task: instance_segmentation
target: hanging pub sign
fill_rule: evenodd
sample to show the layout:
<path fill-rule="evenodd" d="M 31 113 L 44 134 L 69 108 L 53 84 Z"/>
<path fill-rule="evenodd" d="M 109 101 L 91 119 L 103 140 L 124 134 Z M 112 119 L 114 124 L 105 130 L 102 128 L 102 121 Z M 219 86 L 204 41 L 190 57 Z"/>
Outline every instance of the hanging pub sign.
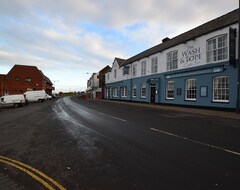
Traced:
<path fill-rule="evenodd" d="M 230 26 L 229 31 L 229 64 L 235 66 L 236 64 L 236 28 L 231 28 Z"/>

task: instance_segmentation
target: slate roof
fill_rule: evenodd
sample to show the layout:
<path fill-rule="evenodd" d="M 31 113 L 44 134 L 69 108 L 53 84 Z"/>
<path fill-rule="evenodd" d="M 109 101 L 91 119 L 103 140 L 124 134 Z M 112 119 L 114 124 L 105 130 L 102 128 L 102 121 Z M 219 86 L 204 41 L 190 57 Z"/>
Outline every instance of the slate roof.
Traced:
<path fill-rule="evenodd" d="M 120 68 L 122 65 L 123 65 L 126 60 L 124 59 L 119 58 L 115 57 L 115 59 L 118 63 Z"/>
<path fill-rule="evenodd" d="M 167 42 L 162 43 L 144 51 L 124 61 L 124 63 L 120 65 L 123 66 L 132 63 L 141 59 L 162 51 L 169 48 L 196 38 L 219 29 L 223 28 L 236 23 L 240 20 L 239 19 L 238 15 L 239 9 L 235 10 L 215 19 L 208 22 L 193 29 L 171 39 L 166 41 Z"/>

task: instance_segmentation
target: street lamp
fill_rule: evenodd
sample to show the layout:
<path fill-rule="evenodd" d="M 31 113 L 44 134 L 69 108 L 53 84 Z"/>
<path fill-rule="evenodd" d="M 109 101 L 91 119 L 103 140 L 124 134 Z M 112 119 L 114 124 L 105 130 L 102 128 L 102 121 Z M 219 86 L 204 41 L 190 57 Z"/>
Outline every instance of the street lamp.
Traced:
<path fill-rule="evenodd" d="M 56 88 L 55 83 L 60 81 L 58 80 L 53 80 L 54 84 L 54 90 L 56 93 Z"/>

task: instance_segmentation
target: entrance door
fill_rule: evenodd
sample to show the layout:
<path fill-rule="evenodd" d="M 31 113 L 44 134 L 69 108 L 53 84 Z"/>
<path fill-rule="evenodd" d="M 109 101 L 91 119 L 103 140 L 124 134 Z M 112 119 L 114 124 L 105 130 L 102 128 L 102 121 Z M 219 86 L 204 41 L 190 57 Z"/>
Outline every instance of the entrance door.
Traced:
<path fill-rule="evenodd" d="M 151 88 L 150 102 L 151 103 L 155 103 L 156 87 L 154 86 L 149 87 Z"/>

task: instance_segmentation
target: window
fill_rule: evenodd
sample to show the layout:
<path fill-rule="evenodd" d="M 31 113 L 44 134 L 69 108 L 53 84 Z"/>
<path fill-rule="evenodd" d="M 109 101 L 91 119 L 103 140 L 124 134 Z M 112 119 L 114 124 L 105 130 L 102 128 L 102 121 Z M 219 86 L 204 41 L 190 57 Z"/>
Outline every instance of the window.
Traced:
<path fill-rule="evenodd" d="M 109 72 L 107 75 L 107 79 L 108 81 L 110 77 L 109 76 Z"/>
<path fill-rule="evenodd" d="M 157 57 L 153 57 L 155 58 L 152 58 L 151 62 L 152 61 L 151 69 L 151 72 L 152 74 L 157 73 L 158 67 L 158 61 Z"/>
<path fill-rule="evenodd" d="M 117 70 L 115 68 L 114 73 L 114 78 L 118 77 L 117 76 Z"/>
<path fill-rule="evenodd" d="M 136 97 L 137 95 L 137 85 L 135 84 L 133 85 L 133 89 L 132 94 L 133 92 L 132 97 Z"/>
<path fill-rule="evenodd" d="M 116 87 L 114 88 L 113 89 L 113 97 L 118 97 L 118 88 Z"/>
<path fill-rule="evenodd" d="M 123 71 L 123 75 L 128 75 L 129 73 L 129 66 L 124 66 Z"/>
<path fill-rule="evenodd" d="M 27 78 L 25 79 L 27 82 L 31 82 L 33 80 L 31 78 Z"/>
<path fill-rule="evenodd" d="M 121 90 L 121 97 L 127 97 L 127 87 L 122 87 Z"/>
<path fill-rule="evenodd" d="M 173 70 L 178 68 L 178 51 L 173 51 L 167 54 L 167 70 Z"/>
<path fill-rule="evenodd" d="M 189 79 L 187 80 L 186 81 L 186 100 L 196 100 L 197 91 L 196 86 L 196 79 Z"/>
<path fill-rule="evenodd" d="M 136 77 L 137 71 L 137 65 L 135 63 L 133 66 L 133 72 L 132 70 L 133 74 L 133 77 Z"/>
<path fill-rule="evenodd" d="M 213 78 L 213 101 L 224 102 L 229 102 L 229 77 L 225 76 L 219 76 L 221 77 L 217 77 Z"/>
<path fill-rule="evenodd" d="M 141 76 L 145 76 L 146 74 L 146 61 L 142 61 L 141 64 Z"/>
<path fill-rule="evenodd" d="M 166 98 L 169 99 L 174 99 L 174 81 L 167 81 L 166 88 Z"/>
<path fill-rule="evenodd" d="M 214 38 L 208 40 L 207 43 L 207 62 L 212 62 L 217 61 L 224 60 L 228 58 L 228 51 L 227 38 L 227 34 L 223 34 L 225 35 L 218 36 Z"/>
<path fill-rule="evenodd" d="M 141 98 L 146 98 L 146 84 L 144 82 L 141 86 Z"/>
<path fill-rule="evenodd" d="M 19 77 L 15 77 L 15 80 L 18 81 L 21 79 Z"/>

